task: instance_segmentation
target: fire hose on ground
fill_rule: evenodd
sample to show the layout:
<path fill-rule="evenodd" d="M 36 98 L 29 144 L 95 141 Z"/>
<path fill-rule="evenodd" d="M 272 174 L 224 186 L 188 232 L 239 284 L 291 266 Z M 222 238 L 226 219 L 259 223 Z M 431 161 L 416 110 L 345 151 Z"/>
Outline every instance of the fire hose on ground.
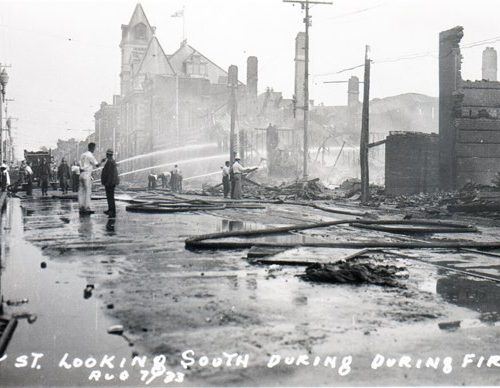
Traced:
<path fill-rule="evenodd" d="M 500 241 L 479 242 L 475 241 L 387 241 L 379 240 L 357 241 L 296 243 L 247 241 L 212 241 L 224 238 L 243 238 L 273 235 L 295 231 L 344 225 L 373 225 L 377 226 L 392 225 L 391 232 L 408 233 L 410 227 L 415 227 L 421 234 L 444 233 L 474 233 L 478 231 L 476 227 L 462 223 L 421 220 L 368 220 L 364 219 L 350 220 L 340 220 L 287 226 L 255 230 L 221 232 L 190 237 L 185 240 L 185 248 L 195 250 L 249 249 L 253 247 L 278 248 L 291 249 L 301 247 L 326 248 L 348 248 L 353 249 L 374 248 L 423 249 L 459 249 L 463 248 L 484 249 L 500 249 Z M 405 225 L 400 227 L 394 225 Z"/>

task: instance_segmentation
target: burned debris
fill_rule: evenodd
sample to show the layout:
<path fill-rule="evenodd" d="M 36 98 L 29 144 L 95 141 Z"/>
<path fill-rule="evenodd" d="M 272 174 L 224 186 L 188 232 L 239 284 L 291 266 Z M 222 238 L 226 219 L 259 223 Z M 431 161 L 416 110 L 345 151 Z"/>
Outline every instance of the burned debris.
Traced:
<path fill-rule="evenodd" d="M 185 30 L 177 48 L 163 34 L 169 31 L 158 5 L 135 5 L 128 20 L 116 20 L 121 33 L 119 51 L 102 50 L 102 55 L 114 55 L 119 82 L 111 101 L 93 105 L 85 115 L 93 119 L 93 128 L 72 121 L 73 108 L 84 109 L 78 100 L 52 121 L 65 126 L 55 148 L 42 127 L 44 147 L 38 151 L 24 150 L 24 161 L 14 158 L 12 117 L 2 117 L 10 103 L 5 60 L 0 63 L 0 347 L 1 385 L 33 385 L 33 375 L 41 379 L 40 385 L 57 386 L 73 383 L 64 373 L 78 369 L 80 353 L 94 355 L 87 360 L 131 360 L 143 369 L 136 381 L 116 381 L 133 370 L 110 373 L 118 386 L 170 382 L 168 371 L 196 386 L 282 385 L 459 385 L 471 382 L 493 386 L 500 381 L 492 364 L 480 379 L 466 379 L 466 367 L 454 376 L 433 367 L 431 378 L 422 378 L 424 368 L 409 366 L 412 360 L 440 362 L 429 353 L 449 352 L 454 358 L 464 353 L 494 352 L 500 316 L 500 223 L 500 88 L 495 47 L 485 47 L 480 81 L 464 80 L 462 68 L 464 49 L 496 43 L 497 37 L 461 46 L 464 29 L 458 26 L 435 35 L 436 52 L 382 59 L 377 39 L 371 47 L 348 38 L 358 63 L 335 72 L 326 60 L 335 49 L 318 50 L 321 41 L 311 42 L 312 17 L 328 0 L 284 0 L 302 5 L 304 31 L 292 31 L 288 44 L 273 42 L 289 52 L 265 51 L 263 45 L 279 37 L 266 22 L 239 35 L 240 19 L 223 32 L 204 28 L 202 39 L 188 41 Z M 395 80 L 380 78 L 379 66 L 436 55 L 433 81 L 439 79 L 438 98 L 401 89 L 399 95 L 378 98 Z M 3 362 L 9 344 L 9 355 L 26 353 L 35 346 L 48 355 L 41 373 L 34 362 L 25 374 Z M 200 2 L 189 10 L 204 9 L 199 21 L 219 11 L 224 18 L 237 8 L 228 0 L 221 0 L 222 8 Z M 78 81 L 78 91 L 66 79 L 62 83 L 83 101 L 104 97 L 84 94 L 85 80 Z M 243 370 L 221 365 L 219 354 L 233 359 L 248 353 Z M 88 18 L 95 23 L 122 5 L 113 4 Z M 73 380 L 76 385 L 90 384 L 83 367 Z M 188 367 L 178 366 L 185 354 L 199 355 Z M 343 380 L 334 380 L 319 364 L 338 370 Z M 76 37 L 64 40 L 91 50 L 103 42 L 82 45 Z M 422 74 L 406 74 L 400 80 L 418 82 Z M 171 14 L 184 24 L 185 8 Z M 357 357 L 353 375 L 341 375 Z M 340 15 L 328 15 L 317 22 L 335 19 Z M 240 18 L 252 20 L 250 8 Z M 54 354 L 63 351 L 63 358 L 54 362 Z M 337 97 L 330 88 L 342 86 Z M 288 68 L 279 56 L 287 54 Z M 326 355 L 333 350 L 347 356 Z M 367 355 L 367 348 L 381 354 Z M 397 358 L 401 365 L 389 366 Z"/>

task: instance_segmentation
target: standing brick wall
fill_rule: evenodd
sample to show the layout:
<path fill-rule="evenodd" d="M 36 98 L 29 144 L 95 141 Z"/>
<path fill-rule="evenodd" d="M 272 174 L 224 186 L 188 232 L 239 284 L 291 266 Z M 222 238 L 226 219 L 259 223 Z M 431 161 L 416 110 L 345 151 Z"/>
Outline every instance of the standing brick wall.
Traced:
<path fill-rule="evenodd" d="M 412 194 L 424 192 L 432 192 L 439 189 L 439 136 L 436 134 L 428 134 L 412 132 L 391 132 L 386 141 L 385 166 L 385 188 L 387 194 L 392 195 Z"/>
<path fill-rule="evenodd" d="M 457 136 L 456 152 L 457 174 L 457 187 L 460 188 L 469 183 L 491 185 L 496 173 L 500 171 L 500 120 L 489 118 L 469 118 L 463 117 L 456 120 Z"/>

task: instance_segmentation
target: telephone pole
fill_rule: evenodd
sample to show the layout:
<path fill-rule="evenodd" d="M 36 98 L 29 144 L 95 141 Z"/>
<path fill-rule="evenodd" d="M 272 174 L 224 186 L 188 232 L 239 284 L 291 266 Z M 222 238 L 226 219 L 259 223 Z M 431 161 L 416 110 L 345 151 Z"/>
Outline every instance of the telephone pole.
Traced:
<path fill-rule="evenodd" d="M 309 27 L 312 26 L 310 12 L 309 14 L 311 4 L 331 5 L 332 1 L 306 0 L 282 0 L 286 3 L 300 3 L 303 10 L 305 10 L 305 17 L 303 21 L 305 25 L 305 43 L 304 48 L 305 52 L 304 77 L 304 94 L 303 115 L 304 139 L 303 144 L 304 148 L 303 161 L 303 177 L 305 182 L 308 177 L 308 134 L 309 112 Z"/>
<path fill-rule="evenodd" d="M 361 202 L 365 203 L 370 199 L 369 184 L 369 165 L 368 161 L 369 139 L 369 101 L 370 79 L 370 66 L 371 62 L 369 56 L 370 47 L 367 45 L 365 48 L 364 81 L 363 105 L 362 108 L 362 121 L 360 141 L 360 158 L 361 180 Z"/>
<path fill-rule="evenodd" d="M 228 85 L 230 89 L 230 103 L 229 105 L 231 110 L 230 115 L 230 153 L 229 158 L 231 165 L 233 164 L 236 152 L 235 129 L 236 116 L 237 104 L 236 95 L 236 91 L 238 84 L 238 67 L 234 65 L 230 65 L 228 71 Z"/>

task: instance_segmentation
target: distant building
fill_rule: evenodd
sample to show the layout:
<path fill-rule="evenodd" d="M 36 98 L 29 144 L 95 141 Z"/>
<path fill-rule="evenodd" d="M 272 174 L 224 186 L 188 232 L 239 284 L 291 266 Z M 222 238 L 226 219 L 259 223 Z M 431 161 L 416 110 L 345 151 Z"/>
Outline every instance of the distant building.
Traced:
<path fill-rule="evenodd" d="M 113 98 L 113 103 L 109 104 L 105 102 L 102 102 L 99 110 L 94 115 L 95 123 L 96 151 L 98 155 L 103 154 L 110 148 L 115 151 L 115 155 L 119 155 L 121 151 L 118 146 L 120 143 L 119 133 L 120 117 L 120 96 L 115 95 Z"/>

